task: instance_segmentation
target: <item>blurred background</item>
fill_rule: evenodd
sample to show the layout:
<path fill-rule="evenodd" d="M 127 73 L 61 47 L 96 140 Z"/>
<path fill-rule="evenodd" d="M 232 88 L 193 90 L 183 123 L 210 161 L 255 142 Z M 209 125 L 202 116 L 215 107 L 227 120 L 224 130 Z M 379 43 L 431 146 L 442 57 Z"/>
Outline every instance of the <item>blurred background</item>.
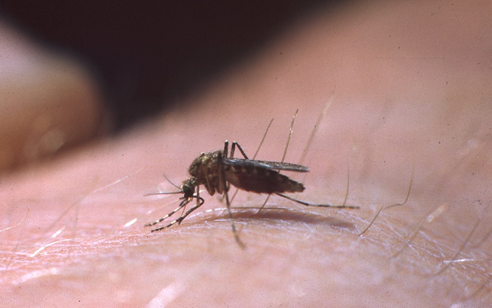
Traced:
<path fill-rule="evenodd" d="M 339 9 L 342 1 L 297 0 L 277 1 L 148 1 L 144 2 L 126 1 L 121 2 L 113 1 L 42 1 L 36 2 L 12 1 L 2 2 L 0 17 L 46 47 L 75 57 L 89 68 L 100 85 L 104 103 L 112 119 L 112 132 L 119 132 L 164 109 L 176 107 L 190 95 L 198 92 L 233 64 L 241 61 L 262 47 L 265 43 L 304 16 L 321 8 Z"/>

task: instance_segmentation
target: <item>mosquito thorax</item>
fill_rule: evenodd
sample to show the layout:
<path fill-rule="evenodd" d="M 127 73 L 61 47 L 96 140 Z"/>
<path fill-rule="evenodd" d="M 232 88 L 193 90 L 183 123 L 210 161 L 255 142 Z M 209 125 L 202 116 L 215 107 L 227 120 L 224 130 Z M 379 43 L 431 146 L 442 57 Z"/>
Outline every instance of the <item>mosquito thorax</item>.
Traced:
<path fill-rule="evenodd" d="M 189 168 L 189 174 L 193 177 L 195 177 L 199 180 L 196 182 L 201 183 L 201 179 L 204 175 L 205 170 L 217 169 L 217 167 L 223 154 L 222 150 L 206 153 L 201 153 L 198 157 L 194 159 Z M 205 168 L 201 167 L 204 166 Z"/>

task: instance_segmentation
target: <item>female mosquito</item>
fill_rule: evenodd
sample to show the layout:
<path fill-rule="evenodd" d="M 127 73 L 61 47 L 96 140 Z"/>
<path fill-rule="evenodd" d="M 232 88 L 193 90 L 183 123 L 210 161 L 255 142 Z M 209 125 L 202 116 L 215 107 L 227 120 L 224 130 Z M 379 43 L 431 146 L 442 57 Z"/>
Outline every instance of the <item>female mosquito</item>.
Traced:
<path fill-rule="evenodd" d="M 249 159 L 239 144 L 233 141 L 229 156 L 229 143 L 226 139 L 224 149 L 208 153 L 202 153 L 192 163 L 189 168 L 190 178 L 184 181 L 178 192 L 157 194 L 175 194 L 182 193 L 181 202 L 177 208 L 165 216 L 154 222 L 146 224 L 145 226 L 153 226 L 171 216 L 196 198 L 196 205 L 184 213 L 178 218 L 167 225 L 150 231 L 154 232 L 169 228 L 176 223 L 180 224 L 187 216 L 198 208 L 204 203 L 204 199 L 200 196 L 200 185 L 204 185 L 211 197 L 216 193 L 225 195 L 227 208 L 236 240 L 242 247 L 243 245 L 238 236 L 232 217 L 228 192 L 231 184 L 239 189 L 261 194 L 274 194 L 298 203 L 309 206 L 355 209 L 359 206 L 318 204 L 299 200 L 283 194 L 288 193 L 302 192 L 305 188 L 303 184 L 293 180 L 278 172 L 281 170 L 297 172 L 308 172 L 309 168 L 301 165 L 282 162 L 266 161 Z M 233 158 L 236 146 L 244 158 Z"/>

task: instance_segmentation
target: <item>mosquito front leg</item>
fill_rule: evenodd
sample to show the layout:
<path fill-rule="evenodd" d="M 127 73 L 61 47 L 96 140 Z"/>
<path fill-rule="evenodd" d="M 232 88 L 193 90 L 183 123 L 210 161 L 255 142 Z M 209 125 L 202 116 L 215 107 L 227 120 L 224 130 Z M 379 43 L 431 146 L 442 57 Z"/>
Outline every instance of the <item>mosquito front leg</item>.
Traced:
<path fill-rule="evenodd" d="M 146 224 L 145 226 L 152 226 L 157 224 L 163 221 L 174 214 L 181 209 L 187 205 L 192 199 L 186 199 L 182 201 L 178 207 L 171 212 L 165 216 L 151 223 Z M 152 232 L 156 231 L 157 230 L 152 230 Z M 165 226 L 164 228 L 166 228 Z"/>
<path fill-rule="evenodd" d="M 201 206 L 204 202 L 204 199 L 200 197 L 201 198 L 197 198 L 197 204 L 194 206 L 181 216 L 167 225 L 166 226 L 151 230 L 151 232 L 155 232 L 160 231 L 164 229 L 168 228 L 177 223 L 178 223 L 178 225 L 191 213 Z M 180 208 L 176 209 L 179 210 L 179 209 Z M 175 209 L 174 213 L 176 211 Z"/>
<path fill-rule="evenodd" d="M 183 199 L 179 206 L 171 212 L 165 216 L 154 222 L 146 224 L 145 226 L 153 226 L 163 221 L 173 215 L 178 211 L 181 209 L 185 210 L 186 209 L 186 205 L 193 200 L 194 197 L 197 201 L 197 204 L 188 211 L 180 216 L 179 218 L 173 221 L 169 224 L 163 227 L 151 230 L 151 232 L 154 232 L 162 230 L 167 228 L 171 226 L 176 223 L 180 224 L 188 215 L 199 207 L 204 203 L 204 199 L 199 195 L 199 186 L 196 186 L 196 195 L 193 195 L 187 198 L 184 197 L 180 199 Z"/>
<path fill-rule="evenodd" d="M 183 214 L 177 219 L 173 222 L 172 222 L 167 226 L 165 228 L 172 226 L 173 224 L 177 222 L 179 224 L 178 225 L 192 212 L 202 205 L 203 205 L 204 201 L 205 200 L 201 197 L 200 196 L 200 189 L 199 185 L 196 185 L 196 195 L 195 195 L 191 198 L 196 198 L 197 201 L 195 206 L 193 207 L 185 213 Z"/>

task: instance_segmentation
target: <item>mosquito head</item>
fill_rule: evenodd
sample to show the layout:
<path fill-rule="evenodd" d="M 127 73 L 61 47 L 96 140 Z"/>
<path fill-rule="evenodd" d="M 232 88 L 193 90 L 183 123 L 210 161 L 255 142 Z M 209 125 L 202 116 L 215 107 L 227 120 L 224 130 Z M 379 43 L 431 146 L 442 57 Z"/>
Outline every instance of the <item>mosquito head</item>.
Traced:
<path fill-rule="evenodd" d="M 192 198 L 194 195 L 194 193 L 196 185 L 196 179 L 193 177 L 189 179 L 182 182 L 184 183 L 181 186 L 181 190 L 184 195 L 183 198 L 186 199 Z"/>
<path fill-rule="evenodd" d="M 169 182 L 179 189 L 179 191 L 171 192 L 165 192 L 151 193 L 145 195 L 147 196 L 153 195 L 174 194 L 185 194 L 179 199 L 189 200 L 188 203 L 192 199 L 197 197 L 198 196 L 194 196 L 195 187 L 197 186 L 195 177 L 191 177 L 190 179 L 183 181 L 182 185 L 179 187 L 173 183 L 168 179 Z"/>

